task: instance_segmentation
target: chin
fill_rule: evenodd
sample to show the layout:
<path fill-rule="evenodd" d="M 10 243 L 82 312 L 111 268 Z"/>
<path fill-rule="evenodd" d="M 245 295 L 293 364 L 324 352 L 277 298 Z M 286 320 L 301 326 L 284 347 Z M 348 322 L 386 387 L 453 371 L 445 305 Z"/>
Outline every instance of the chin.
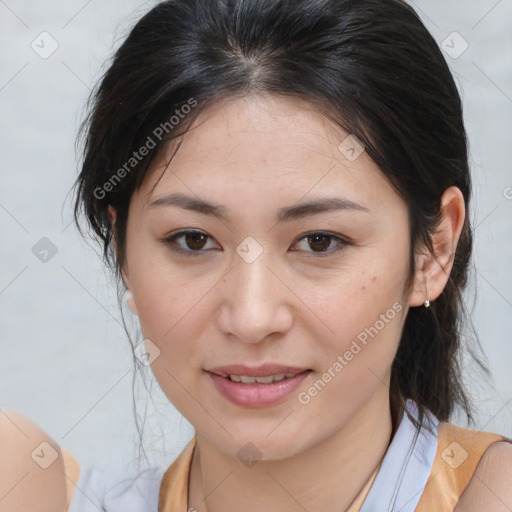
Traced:
<path fill-rule="evenodd" d="M 223 444 L 225 449 L 223 451 L 233 457 L 237 458 L 248 467 L 254 466 L 254 461 L 279 461 L 293 457 L 315 445 L 317 441 L 312 438 L 309 440 L 302 440 L 299 434 L 300 429 L 293 431 L 289 429 L 278 434 L 279 425 L 275 431 L 271 431 L 276 428 L 275 424 L 272 428 L 265 427 L 258 431 L 254 430 L 250 433 L 244 431 L 239 434 L 233 433 L 233 437 L 228 436 Z M 220 444 L 215 444 L 220 447 Z"/>

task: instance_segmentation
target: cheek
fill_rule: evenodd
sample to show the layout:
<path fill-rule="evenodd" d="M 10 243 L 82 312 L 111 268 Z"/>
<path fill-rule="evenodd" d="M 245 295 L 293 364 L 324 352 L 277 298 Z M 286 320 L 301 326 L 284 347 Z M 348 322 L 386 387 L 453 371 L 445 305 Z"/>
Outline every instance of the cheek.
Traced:
<path fill-rule="evenodd" d="M 158 357 L 151 363 L 151 369 L 161 389 L 176 408 L 190 420 L 188 413 L 194 405 L 191 401 L 189 392 L 194 388 L 196 376 L 190 370 L 198 368 L 198 358 L 201 354 L 200 339 L 200 328 L 203 321 L 198 318 L 201 313 L 201 303 L 202 287 L 199 282 L 197 287 L 191 285 L 187 286 L 183 279 L 177 281 L 165 273 L 149 272 L 139 272 L 140 280 L 135 286 L 134 295 L 137 299 L 138 315 L 143 337 L 152 341 L 159 350 Z M 194 413 L 199 414 L 201 410 Z"/>
<path fill-rule="evenodd" d="M 157 261 L 154 257 L 137 260 L 133 258 L 131 267 L 135 278 L 132 283 L 133 292 L 137 307 L 142 336 L 155 344 L 159 351 L 159 356 L 150 366 L 161 387 L 171 401 L 177 406 L 182 404 L 185 409 L 190 398 L 182 388 L 190 389 L 200 372 L 201 363 L 210 347 L 204 343 L 205 336 L 204 332 L 211 318 L 210 304 L 209 299 L 215 286 L 219 279 L 218 275 L 206 275 L 199 277 L 193 272 L 169 265 L 168 261 Z"/>
<path fill-rule="evenodd" d="M 299 401 L 302 405 L 312 403 L 308 413 L 311 417 L 321 415 L 326 424 L 337 424 L 344 418 L 350 417 L 380 389 L 388 390 L 390 369 L 399 344 L 405 311 L 402 295 L 404 275 L 399 276 L 383 273 L 378 274 L 366 272 L 360 272 L 357 286 L 348 287 L 349 283 L 344 283 L 347 287 L 346 293 L 334 288 L 325 298 L 323 312 L 321 316 L 332 332 L 322 339 L 323 363 L 316 380 L 311 387 L 304 389 Z M 332 407 L 325 404 L 337 404 Z"/>
<path fill-rule="evenodd" d="M 324 329 L 327 334 L 323 339 L 324 352 L 327 356 L 326 368 L 334 363 L 339 354 L 343 357 L 344 374 L 351 379 L 359 379 L 361 375 L 371 372 L 383 379 L 389 369 L 399 344 L 406 308 L 404 294 L 404 289 L 407 276 L 408 262 L 403 252 L 387 259 L 384 254 L 373 262 L 367 261 L 328 287 L 323 287 L 322 294 L 317 297 L 318 303 L 315 307 L 328 330 Z M 382 265 L 382 261 L 391 261 L 393 265 Z"/>
<path fill-rule="evenodd" d="M 172 338 L 173 332 L 189 320 L 188 315 L 193 314 L 194 308 L 208 292 L 210 278 L 198 279 L 193 269 L 180 266 L 173 265 L 166 249 L 160 243 L 156 243 L 149 234 L 145 237 L 138 235 L 133 240 L 137 239 L 140 243 L 128 245 L 127 258 L 129 262 L 130 284 L 137 306 L 138 313 L 143 335 L 148 338 L 154 339 L 156 343 L 164 343 L 167 338 Z"/>
<path fill-rule="evenodd" d="M 205 320 L 200 319 L 202 303 L 205 299 L 208 290 L 204 283 L 194 281 L 187 284 L 170 279 L 159 279 L 155 274 L 133 292 L 137 302 L 138 314 L 142 332 L 145 338 L 149 338 L 163 350 L 173 350 L 182 351 L 187 347 L 191 349 L 200 323 Z M 187 340 L 187 343 L 176 343 L 177 340 Z"/>
<path fill-rule="evenodd" d="M 371 269 L 367 267 L 333 283 L 328 287 L 324 287 L 316 300 L 315 308 L 320 312 L 322 317 L 334 336 L 353 337 L 366 328 L 371 326 L 379 319 L 380 315 L 390 311 L 390 316 L 394 316 L 397 307 L 393 308 L 395 303 L 399 303 L 404 309 L 404 290 L 406 278 L 406 267 L 393 271 L 376 268 Z"/>

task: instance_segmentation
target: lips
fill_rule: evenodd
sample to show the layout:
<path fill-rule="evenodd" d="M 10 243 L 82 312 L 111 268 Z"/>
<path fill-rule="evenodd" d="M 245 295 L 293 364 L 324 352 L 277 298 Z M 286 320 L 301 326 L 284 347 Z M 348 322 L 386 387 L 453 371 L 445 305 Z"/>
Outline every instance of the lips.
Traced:
<path fill-rule="evenodd" d="M 241 364 L 228 365 L 211 368 L 206 371 L 218 392 L 228 400 L 237 406 L 253 408 L 258 407 L 266 407 L 278 404 L 286 399 L 314 371 L 309 368 L 270 363 L 257 366 L 249 366 Z"/>

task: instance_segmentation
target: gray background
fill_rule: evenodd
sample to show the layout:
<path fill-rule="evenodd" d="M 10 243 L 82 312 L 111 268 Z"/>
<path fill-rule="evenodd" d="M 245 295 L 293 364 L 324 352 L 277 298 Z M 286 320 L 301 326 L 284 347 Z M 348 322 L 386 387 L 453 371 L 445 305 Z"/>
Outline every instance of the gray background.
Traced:
<path fill-rule="evenodd" d="M 132 359 L 129 343 L 121 326 L 113 284 L 94 249 L 80 239 L 72 222 L 69 192 L 77 172 L 74 140 L 88 93 L 105 68 L 105 63 L 135 21 L 155 3 L 132 0 L 38 1 L 0 0 L 0 312 L 0 404 L 29 416 L 83 463 L 127 462 L 136 456 L 137 439 L 132 409 Z M 471 217 L 476 228 L 475 270 L 467 296 L 473 319 L 492 373 L 492 380 L 487 383 L 469 367 L 466 374 L 477 401 L 477 428 L 512 436 L 512 345 L 510 335 L 512 324 L 512 174 L 512 0 L 416 1 L 412 3 L 440 45 L 453 54 L 444 53 L 459 83 L 463 98 L 470 144 L 475 196 Z M 146 446 L 154 464 L 168 464 L 192 437 L 192 429 L 148 377 L 153 399 L 147 407 Z M 42 263 L 31 250 L 45 236 L 58 250 Z M 139 384 L 135 388 L 142 415 L 148 402 L 146 389 Z M 58 44 L 55 52 L 43 59 L 31 46 L 32 41 L 40 53 Z M 470 46 L 463 54 L 454 58 L 464 47 L 464 39 Z"/>

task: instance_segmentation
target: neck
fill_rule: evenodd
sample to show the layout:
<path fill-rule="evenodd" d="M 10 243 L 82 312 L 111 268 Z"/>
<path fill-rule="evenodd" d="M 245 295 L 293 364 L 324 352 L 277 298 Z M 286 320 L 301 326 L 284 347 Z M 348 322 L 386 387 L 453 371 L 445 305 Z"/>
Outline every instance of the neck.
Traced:
<path fill-rule="evenodd" d="M 391 412 L 388 395 L 376 395 L 339 431 L 306 451 L 284 459 L 267 461 L 261 460 L 250 468 L 243 467 L 238 459 L 230 457 L 216 449 L 208 440 L 196 433 L 197 444 L 191 466 L 188 509 L 200 512 L 231 512 L 237 510 L 248 512 L 259 512 L 263 510 L 279 510 L 283 512 L 302 512 L 306 510 L 321 510 L 326 512 L 347 510 L 383 459 L 391 440 L 393 429 Z"/>

